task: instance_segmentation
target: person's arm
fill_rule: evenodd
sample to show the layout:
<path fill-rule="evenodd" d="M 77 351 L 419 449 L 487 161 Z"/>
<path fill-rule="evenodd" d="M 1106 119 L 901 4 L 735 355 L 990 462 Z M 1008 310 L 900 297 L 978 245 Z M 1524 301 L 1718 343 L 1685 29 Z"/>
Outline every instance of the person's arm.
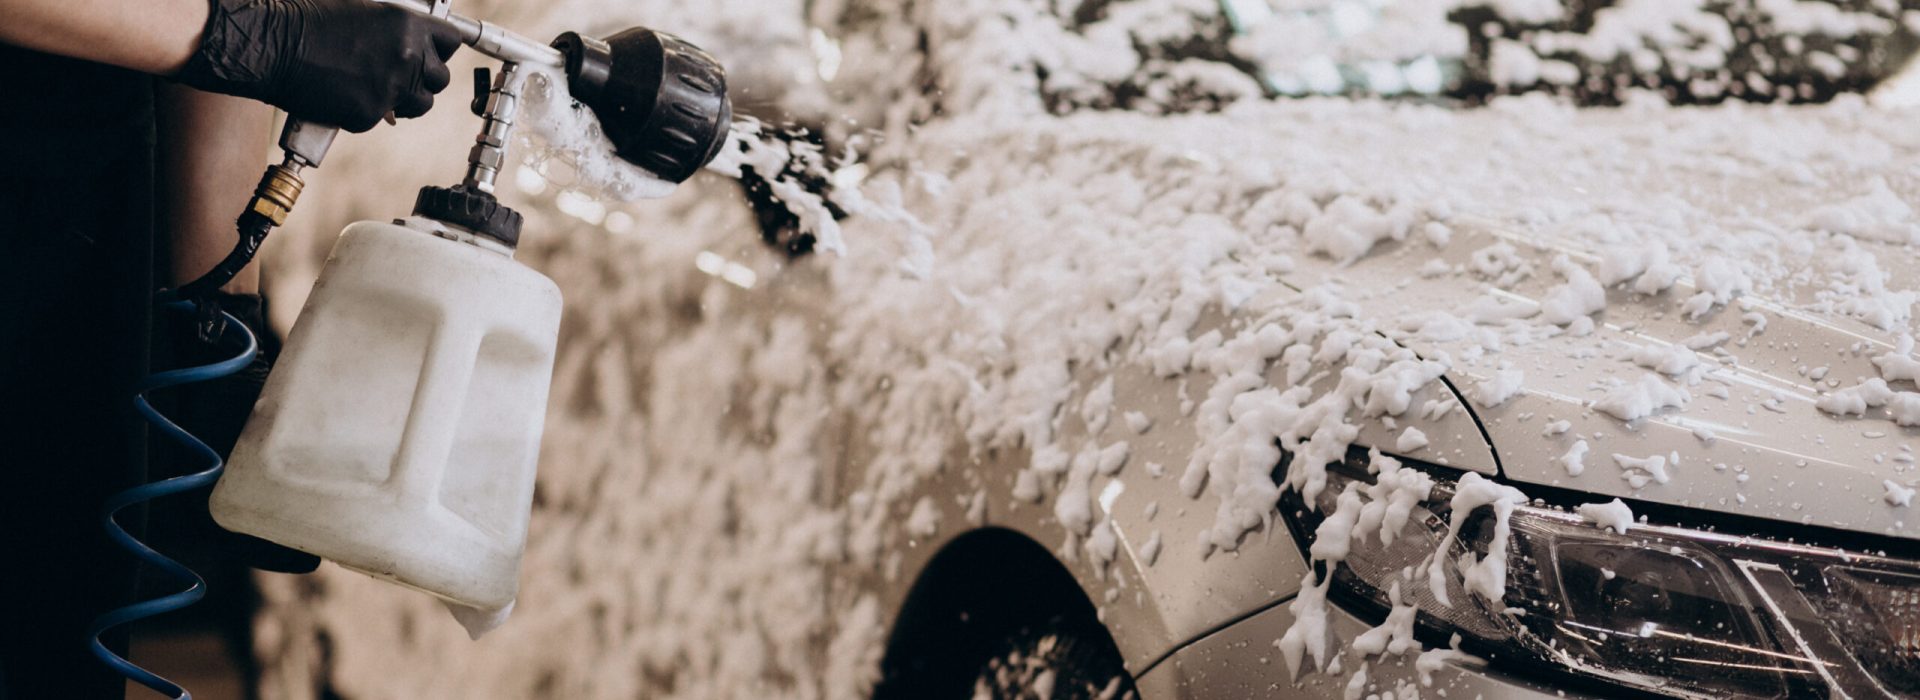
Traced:
<path fill-rule="evenodd" d="M 60 55 L 98 62 L 158 75 L 172 75 L 180 70 L 198 48 L 210 7 L 206 0 L 0 0 L 0 42 Z"/>
<path fill-rule="evenodd" d="M 451 82 L 445 62 L 461 45 L 460 31 L 446 21 L 369 0 L 0 0 L 0 42 L 165 76 L 200 90 L 261 100 L 304 120 L 363 133 L 390 113 L 401 118 L 419 117 L 431 108 L 433 96 Z"/>
<path fill-rule="evenodd" d="M 171 235 L 171 288 L 197 279 L 230 252 L 236 241 L 235 225 L 272 153 L 272 109 L 267 105 L 235 97 L 214 94 L 170 84 L 160 91 L 158 104 L 160 155 L 159 166 L 165 230 Z M 258 265 L 254 263 L 222 289 L 235 294 L 258 293 Z"/>

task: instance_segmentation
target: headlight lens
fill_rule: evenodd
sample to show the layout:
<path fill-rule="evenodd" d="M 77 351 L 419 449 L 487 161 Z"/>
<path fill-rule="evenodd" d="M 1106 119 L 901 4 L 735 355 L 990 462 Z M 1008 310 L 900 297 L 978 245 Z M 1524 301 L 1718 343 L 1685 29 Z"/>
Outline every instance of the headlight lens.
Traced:
<path fill-rule="evenodd" d="M 1430 589 L 1426 566 L 1446 539 L 1456 472 L 1419 464 L 1435 480 L 1433 491 L 1394 534 L 1356 534 L 1345 559 L 1334 567 L 1333 600 L 1377 620 L 1386 617 L 1389 589 L 1398 582 L 1403 604 L 1417 607 L 1419 624 L 1431 645 L 1460 633 L 1468 649 L 1518 672 L 1564 677 L 1568 674 L 1662 695 L 1692 698 L 1920 698 L 1920 562 L 1669 526 L 1636 525 L 1623 534 L 1597 527 L 1576 515 L 1536 505 L 1517 506 L 1511 513 L 1506 594 L 1497 602 L 1467 590 L 1455 563 L 1468 555 L 1483 557 L 1496 532 L 1495 520 L 1484 506 L 1466 519 L 1458 539 L 1448 544 L 1443 580 L 1451 606 L 1440 603 Z M 1370 485 L 1367 454 L 1356 451 L 1328 470 L 1329 480 L 1312 511 L 1291 491 L 1281 506 L 1303 548 L 1350 484 Z"/>

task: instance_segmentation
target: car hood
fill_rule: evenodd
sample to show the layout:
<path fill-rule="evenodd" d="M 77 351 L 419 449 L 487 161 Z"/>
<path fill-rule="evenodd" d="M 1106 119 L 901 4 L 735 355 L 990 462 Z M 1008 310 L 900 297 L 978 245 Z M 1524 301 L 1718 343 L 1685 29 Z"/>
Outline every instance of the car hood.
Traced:
<path fill-rule="evenodd" d="M 1697 291 L 1685 276 L 1662 294 L 1637 294 L 1618 285 L 1606 289 L 1607 304 L 1586 336 L 1559 332 L 1539 323 L 1497 320 L 1502 314 L 1537 307 L 1562 280 L 1553 263 L 1561 256 L 1590 270 L 1600 268 L 1600 252 L 1579 239 L 1515 233 L 1492 220 L 1455 219 L 1446 245 L 1426 241 L 1388 242 L 1369 254 L 1400 258 L 1403 264 L 1340 265 L 1317 258 L 1303 260 L 1285 281 L 1302 289 L 1328 283 L 1343 286 L 1369 316 L 1383 320 L 1381 331 L 1427 358 L 1447 361 L 1452 381 L 1482 424 L 1502 474 L 1509 480 L 1591 493 L 1594 499 L 1620 498 L 1905 538 L 1920 538 L 1920 517 L 1888 493 L 1920 483 L 1913 446 L 1920 429 L 1898 427 L 1882 408 L 1869 409 L 1864 416 L 1837 417 L 1815 408 L 1819 397 L 1881 375 L 1871 358 L 1895 351 L 1897 336 L 1853 317 L 1799 311 L 1819 302 L 1818 290 L 1796 287 L 1744 295 L 1690 320 L 1682 304 Z M 1685 395 L 1680 406 L 1657 409 L 1644 419 L 1623 420 L 1596 403 L 1641 382 Z M 1874 257 L 1896 280 L 1920 275 L 1920 260 L 1890 247 Z M 1518 380 L 1519 390 L 1501 402 L 1492 383 Z M 1905 381 L 1892 389 L 1913 391 Z"/>

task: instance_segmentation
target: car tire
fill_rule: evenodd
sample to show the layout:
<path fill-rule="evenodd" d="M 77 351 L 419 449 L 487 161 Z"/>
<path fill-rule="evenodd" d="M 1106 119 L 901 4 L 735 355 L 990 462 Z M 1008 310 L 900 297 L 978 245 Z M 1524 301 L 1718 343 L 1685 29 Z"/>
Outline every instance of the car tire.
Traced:
<path fill-rule="evenodd" d="M 1024 628 L 1006 638 L 999 651 L 980 665 L 971 691 L 973 700 L 1117 700 L 1137 697 L 1132 678 L 1127 674 L 1117 649 L 1105 629 L 1078 623 L 1058 616 L 1044 624 Z"/>

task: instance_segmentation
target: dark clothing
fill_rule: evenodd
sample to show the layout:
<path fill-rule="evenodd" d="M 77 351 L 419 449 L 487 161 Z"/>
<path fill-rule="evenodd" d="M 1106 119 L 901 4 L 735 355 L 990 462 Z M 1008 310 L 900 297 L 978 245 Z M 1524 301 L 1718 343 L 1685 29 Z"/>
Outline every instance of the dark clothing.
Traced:
<path fill-rule="evenodd" d="M 134 560 L 107 542 L 99 517 L 106 496 L 145 480 L 145 431 L 131 409 L 132 385 L 147 372 L 154 248 L 154 79 L 130 71 L 0 46 L 0 68 L 8 76 L 0 88 L 0 405 L 0 600 L 0 699 L 121 697 L 124 681 L 89 655 L 84 630 L 96 614 L 131 602 L 135 581 Z M 138 534 L 142 512 L 137 507 L 124 512 L 121 521 Z M 108 635 L 109 646 L 124 654 L 126 629 Z"/>

